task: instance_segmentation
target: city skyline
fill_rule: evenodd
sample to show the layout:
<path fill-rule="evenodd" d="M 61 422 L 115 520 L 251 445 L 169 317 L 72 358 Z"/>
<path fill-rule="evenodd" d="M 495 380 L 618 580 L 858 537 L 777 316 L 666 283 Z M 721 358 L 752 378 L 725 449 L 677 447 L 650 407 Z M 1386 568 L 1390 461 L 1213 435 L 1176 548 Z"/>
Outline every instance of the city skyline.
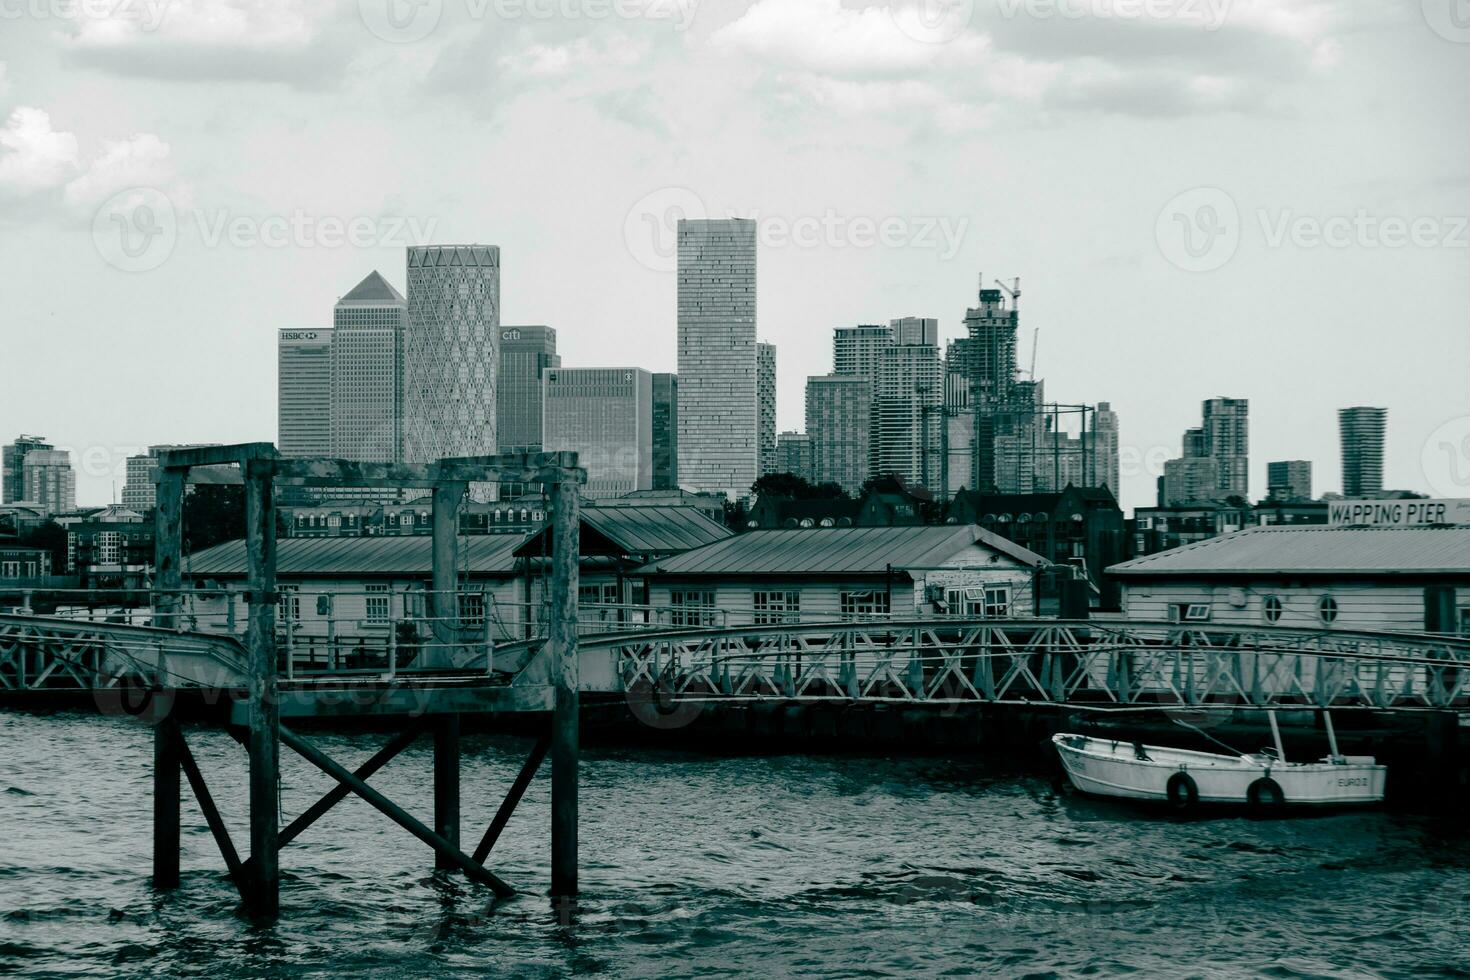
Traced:
<path fill-rule="evenodd" d="M 1240 4 L 1216 31 L 1167 22 L 1005 17 L 985 5 L 941 44 L 908 36 L 888 13 L 819 2 L 740 2 L 681 21 L 469 18 L 459 4 L 421 41 L 396 46 L 369 31 L 354 10 L 287 3 L 215 26 L 170 16 L 158 31 L 26 16 L 6 21 L 0 127 L 14 138 L 0 150 L 0 268 L 35 270 L 6 278 L 7 322 L 26 325 L 30 369 L 0 396 L 0 415 L 14 431 L 41 431 L 74 450 L 82 500 L 104 502 L 121 476 L 85 461 L 92 446 L 118 459 L 149 443 L 268 439 L 273 429 L 272 352 L 260 336 L 281 325 L 325 325 L 332 300 L 376 267 L 402 292 L 402 248 L 436 242 L 493 242 L 506 259 L 502 323 L 549 323 L 577 365 L 622 364 L 630 333 L 648 353 L 639 366 L 664 373 L 676 369 L 672 214 L 758 216 L 761 227 L 760 338 L 780 347 L 778 431 L 802 427 L 804 377 L 824 371 L 831 328 L 913 314 L 939 318 L 943 342 L 956 337 L 979 270 L 1027 280 L 1023 355 L 1040 325 L 1039 368 L 1053 389 L 1086 404 L 1109 399 L 1123 421 L 1125 456 L 1171 451 L 1199 399 L 1221 392 L 1250 399 L 1256 420 L 1250 485 L 1265 486 L 1265 460 L 1310 457 L 1326 490 L 1340 471 L 1335 409 L 1364 403 L 1392 408 L 1384 484 L 1433 490 L 1420 458 L 1439 428 L 1470 416 L 1456 374 L 1470 352 L 1465 248 L 1358 243 L 1352 218 L 1441 221 L 1470 213 L 1470 186 L 1464 181 L 1466 48 L 1436 33 L 1415 4 L 1315 6 L 1275 17 L 1278 2 Z M 100 207 L 126 187 L 156 188 L 173 215 L 170 252 L 157 266 L 120 269 L 92 235 Z M 1230 261 L 1204 272 L 1160 247 L 1176 196 L 1218 189 L 1239 213 Z M 53 398 L 63 378 L 125 376 L 159 397 L 108 414 Z M 1381 369 L 1384 343 L 1409 329 L 1424 356 L 1414 377 Z M 1308 226 L 1347 218 L 1354 238 L 1346 248 L 1311 242 Z M 1151 500 L 1154 473 L 1133 471 L 1121 490 L 1130 506 Z M 322 221 L 367 222 L 368 234 L 321 235 Z M 542 120 L 575 105 L 576 124 L 548 130 Z M 587 144 L 598 146 L 596 176 L 587 178 Z M 875 230 L 892 219 L 898 232 L 885 245 Z"/>

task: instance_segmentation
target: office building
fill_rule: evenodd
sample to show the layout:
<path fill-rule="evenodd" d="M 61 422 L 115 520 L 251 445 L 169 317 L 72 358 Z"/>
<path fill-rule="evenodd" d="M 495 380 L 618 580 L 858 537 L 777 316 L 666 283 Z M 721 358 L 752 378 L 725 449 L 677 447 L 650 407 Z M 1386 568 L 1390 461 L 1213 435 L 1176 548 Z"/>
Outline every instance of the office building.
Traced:
<path fill-rule="evenodd" d="M 808 377 L 806 392 L 806 431 L 811 441 L 812 463 L 812 483 L 838 483 L 848 494 L 856 494 L 867 478 L 870 447 L 870 425 L 873 385 L 867 377 L 860 375 L 829 375 Z"/>
<path fill-rule="evenodd" d="M 1118 417 L 1109 402 L 1098 402 L 1093 415 L 1090 448 L 1094 456 L 1093 469 L 1093 486 L 1107 486 L 1115 497 L 1120 493 L 1120 434 Z"/>
<path fill-rule="evenodd" d="M 1208 456 L 1188 456 L 1165 461 L 1159 492 L 1158 503 L 1159 507 L 1180 507 L 1220 501 L 1221 468 L 1219 460 Z"/>
<path fill-rule="evenodd" d="M 652 438 L 653 418 L 652 373 L 638 368 L 557 368 L 546 371 L 544 389 L 544 447 L 548 452 L 577 451 L 580 465 L 588 471 L 588 481 L 583 492 L 590 498 L 616 497 L 629 492 L 652 489 L 653 442 Z"/>
<path fill-rule="evenodd" d="M 1304 460 L 1268 461 L 1268 499 L 1279 502 L 1296 502 L 1312 500 L 1312 462 Z"/>
<path fill-rule="evenodd" d="M 441 458 L 495 454 L 499 448 L 497 433 L 497 381 L 500 347 L 500 253 L 495 246 L 414 246 L 407 250 L 407 316 L 404 332 L 404 386 L 403 459 L 409 463 L 428 463 Z M 472 487 L 476 499 L 490 494 L 489 487 Z"/>
<path fill-rule="evenodd" d="M 757 378 L 759 471 L 762 475 L 776 471 L 776 346 L 769 343 L 757 343 Z"/>
<path fill-rule="evenodd" d="M 289 328 L 278 332 L 278 424 L 277 447 L 285 457 L 326 456 L 331 454 L 332 395 L 331 328 Z"/>
<path fill-rule="evenodd" d="M 834 330 L 833 349 L 833 373 L 838 375 L 876 378 L 882 352 L 894 343 L 893 326 L 871 325 L 859 325 L 854 327 L 839 327 Z"/>
<path fill-rule="evenodd" d="M 812 481 L 812 442 L 808 434 L 791 431 L 779 433 L 777 440 L 777 459 L 775 472 L 789 473 L 808 481 Z"/>
<path fill-rule="evenodd" d="M 37 505 L 45 515 L 54 516 L 76 510 L 75 477 L 70 452 L 65 450 L 30 448 L 25 454 L 21 463 L 22 500 Z"/>
<path fill-rule="evenodd" d="M 997 438 L 1014 435 L 1017 419 L 1028 418 L 1034 400 L 1017 395 L 1017 337 L 1019 326 L 1019 313 L 1013 302 L 1008 306 L 1003 292 L 998 289 L 984 289 L 982 280 L 977 307 L 967 309 L 964 320 L 967 335 L 964 356 L 970 379 L 969 398 L 973 415 L 972 488 L 983 489 L 997 486 Z"/>
<path fill-rule="evenodd" d="M 890 327 L 894 344 L 900 346 L 938 346 L 938 318 L 924 318 L 912 316 L 890 320 Z"/>
<path fill-rule="evenodd" d="M 1339 418 L 1344 496 L 1348 498 L 1372 497 L 1382 492 L 1387 413 L 1387 408 L 1363 407 L 1339 409 Z"/>
<path fill-rule="evenodd" d="M 556 331 L 545 325 L 503 326 L 500 333 L 499 376 L 497 387 L 497 436 L 500 452 L 536 452 L 541 450 L 543 430 L 542 416 L 544 375 L 547 370 L 560 367 Z"/>
<path fill-rule="evenodd" d="M 677 224 L 677 309 L 679 397 L 678 428 L 678 470 L 680 484 L 697 491 L 718 491 L 736 498 L 747 494 L 758 473 L 758 421 L 756 327 L 756 222 L 747 219 L 683 220 Z"/>
<path fill-rule="evenodd" d="M 377 272 L 373 271 L 335 304 L 331 354 L 331 415 L 330 454 L 337 458 L 377 462 L 395 462 L 401 460 L 403 404 L 403 339 L 407 300 Z"/>
<path fill-rule="evenodd" d="M 1202 416 L 1205 454 L 1218 460 L 1220 464 L 1220 492 L 1223 497 L 1249 498 L 1249 400 L 1220 397 L 1204 401 Z"/>
<path fill-rule="evenodd" d="M 652 490 L 673 490 L 678 488 L 678 375 L 673 373 L 655 373 L 652 377 L 652 449 L 653 453 L 652 474 Z"/>
<path fill-rule="evenodd" d="M 0 462 L 3 462 L 3 472 L 0 472 L 0 503 L 9 504 L 27 500 L 24 491 L 22 467 L 25 456 L 32 450 L 49 450 L 55 448 L 42 437 L 26 435 L 19 435 L 14 442 L 0 449 Z"/>
<path fill-rule="evenodd" d="M 121 506 L 126 510 L 144 514 L 156 507 L 156 472 L 160 454 L 166 451 L 194 448 L 217 444 L 164 444 L 149 447 L 146 453 L 129 456 L 125 463 L 125 482 L 121 495 Z"/>
<path fill-rule="evenodd" d="M 898 321 L 894 321 L 895 336 L 914 343 L 896 343 L 882 351 L 875 380 L 871 472 L 878 475 L 899 477 L 908 486 L 938 489 L 941 483 L 940 473 L 943 462 L 943 436 L 944 367 L 936 343 L 923 342 L 925 335 L 937 342 L 937 321 L 931 321 L 933 332 L 927 334 L 922 327 L 900 329 Z"/>

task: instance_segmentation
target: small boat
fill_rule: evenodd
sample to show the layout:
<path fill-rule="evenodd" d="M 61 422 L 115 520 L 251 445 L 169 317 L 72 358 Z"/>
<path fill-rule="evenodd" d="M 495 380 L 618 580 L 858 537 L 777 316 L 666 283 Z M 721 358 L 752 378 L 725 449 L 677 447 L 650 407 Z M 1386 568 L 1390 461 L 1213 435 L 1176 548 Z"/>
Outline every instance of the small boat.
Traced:
<path fill-rule="evenodd" d="M 1347 806 L 1379 803 L 1383 800 L 1387 768 L 1370 756 L 1344 756 L 1337 754 L 1335 735 L 1328 724 L 1333 753 L 1318 763 L 1294 763 L 1285 761 L 1274 716 L 1270 717 L 1277 746 L 1252 754 L 1217 754 L 1071 734 L 1057 734 L 1052 738 L 1072 784 L 1082 793 L 1128 799 L 1164 801 L 1177 810 L 1188 810 L 1200 804 L 1246 804 L 1257 813 L 1276 813 L 1288 806 L 1305 805 Z"/>

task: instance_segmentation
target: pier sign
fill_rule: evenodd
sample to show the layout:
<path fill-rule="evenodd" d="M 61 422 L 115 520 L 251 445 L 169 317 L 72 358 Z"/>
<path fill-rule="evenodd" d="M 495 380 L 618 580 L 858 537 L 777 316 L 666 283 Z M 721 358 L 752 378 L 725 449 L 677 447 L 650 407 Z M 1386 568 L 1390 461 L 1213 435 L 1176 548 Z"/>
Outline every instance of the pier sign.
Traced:
<path fill-rule="evenodd" d="M 1328 522 L 1331 526 L 1404 527 L 1438 525 L 1470 525 L 1470 499 L 1405 499 L 1401 500 L 1354 500 L 1330 501 L 1328 507 Z"/>

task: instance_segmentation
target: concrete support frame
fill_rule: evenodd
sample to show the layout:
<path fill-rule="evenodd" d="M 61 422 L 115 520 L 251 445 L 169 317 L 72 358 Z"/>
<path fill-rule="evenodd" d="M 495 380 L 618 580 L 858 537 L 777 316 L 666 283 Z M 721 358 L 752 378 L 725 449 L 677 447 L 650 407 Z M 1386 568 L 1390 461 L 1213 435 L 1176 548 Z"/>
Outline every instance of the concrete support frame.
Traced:
<path fill-rule="evenodd" d="M 434 507 L 432 567 L 435 650 L 426 666 L 453 668 L 459 642 L 457 589 L 458 515 L 469 482 L 547 483 L 553 487 L 553 565 L 549 643 L 554 666 L 551 734 L 546 740 L 553 760 L 552 884 L 554 894 L 574 895 L 577 885 L 579 680 L 577 630 L 579 488 L 586 479 L 574 453 L 527 454 L 447 459 L 424 467 L 327 459 L 285 459 L 268 443 L 168 451 L 160 458 L 154 608 L 160 625 L 176 626 L 182 605 L 182 503 L 190 467 L 238 464 L 244 477 L 248 574 L 247 654 L 249 699 L 244 718 L 249 731 L 239 737 L 249 752 L 250 857 L 241 863 L 225 835 L 220 846 L 238 879 L 250 913 L 258 920 L 273 921 L 279 914 L 279 848 L 349 792 L 355 793 L 432 847 L 439 868 L 459 869 L 504 897 L 514 892 L 481 864 L 546 749 L 539 743 L 473 858 L 460 851 L 460 718 L 445 713 L 433 722 L 435 827 L 431 830 L 367 785 L 363 780 L 410 741 L 418 728 L 399 736 L 353 774 L 295 735 L 282 729 L 276 637 L 276 540 L 274 491 L 276 484 L 327 487 L 417 488 L 432 490 Z M 154 800 L 154 875 L 157 888 L 178 885 L 180 767 L 188 772 L 208 816 L 215 811 L 172 719 L 163 719 L 155 745 Z M 278 820 L 279 751 L 282 740 L 341 784 L 282 832 Z"/>

